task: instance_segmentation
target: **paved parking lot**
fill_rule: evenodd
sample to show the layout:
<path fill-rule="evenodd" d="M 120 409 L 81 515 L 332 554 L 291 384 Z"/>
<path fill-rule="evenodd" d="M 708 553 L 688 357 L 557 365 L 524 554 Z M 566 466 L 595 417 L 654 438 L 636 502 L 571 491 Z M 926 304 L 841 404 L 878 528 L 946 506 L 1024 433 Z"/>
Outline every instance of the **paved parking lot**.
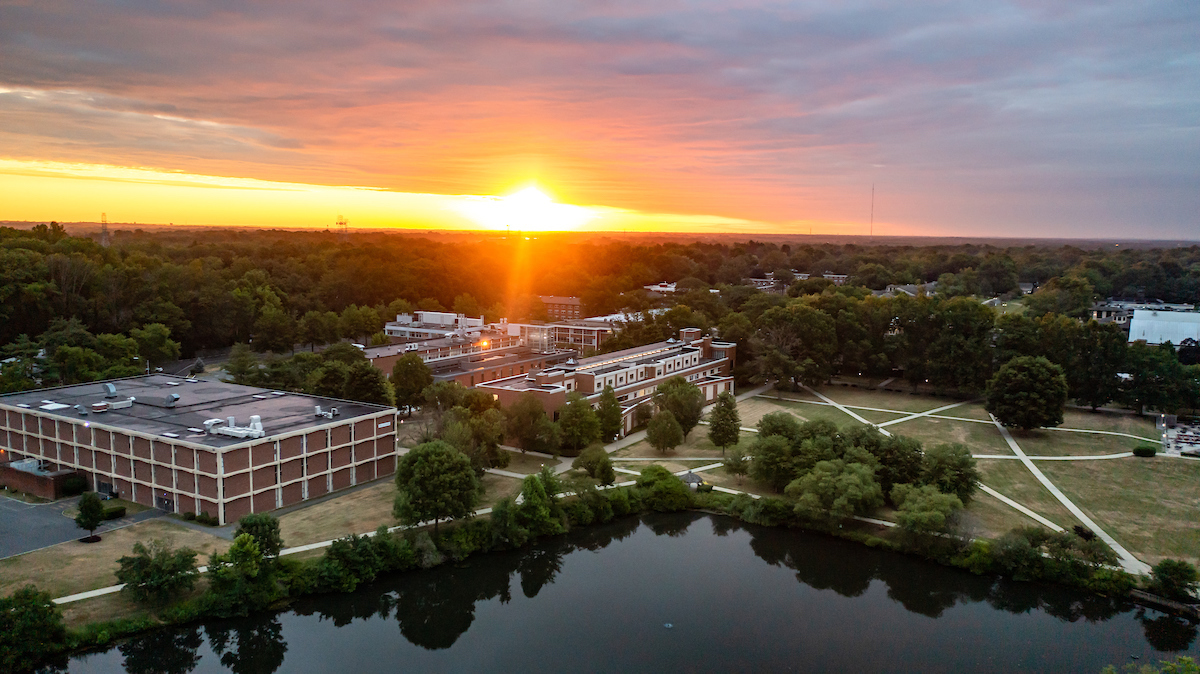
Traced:
<path fill-rule="evenodd" d="M 0 559 L 79 538 L 87 534 L 76 526 L 73 520 L 63 515 L 63 510 L 76 507 L 79 497 L 65 499 L 52 503 L 35 505 L 0 495 Z M 106 530 L 163 515 L 162 511 L 152 509 L 135 515 L 106 523 L 96 532 L 101 534 Z"/>

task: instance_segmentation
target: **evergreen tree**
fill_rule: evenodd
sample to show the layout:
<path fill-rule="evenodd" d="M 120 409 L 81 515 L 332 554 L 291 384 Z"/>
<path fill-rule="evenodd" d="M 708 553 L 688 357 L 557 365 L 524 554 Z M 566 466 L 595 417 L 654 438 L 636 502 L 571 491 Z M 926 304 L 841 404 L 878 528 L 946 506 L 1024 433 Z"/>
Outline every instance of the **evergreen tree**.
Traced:
<path fill-rule="evenodd" d="M 611 386 L 606 385 L 601 395 L 597 411 L 597 415 L 600 422 L 600 437 L 603 442 L 608 443 L 616 439 L 622 428 L 622 409 L 614 390 Z"/>
<path fill-rule="evenodd" d="M 393 367 L 392 372 L 391 382 L 395 391 L 397 405 L 408 408 L 408 416 L 412 415 L 412 408 L 419 406 L 424 402 L 423 393 L 426 388 L 433 384 L 433 377 L 429 368 L 417 353 L 408 353 L 397 360 Z"/>
<path fill-rule="evenodd" d="M 89 539 L 94 538 L 94 532 L 104 520 L 104 507 L 98 495 L 94 492 L 86 492 L 81 496 L 78 507 L 78 513 L 74 520 L 78 527 L 89 532 Z"/>
<path fill-rule="evenodd" d="M 737 402 L 732 392 L 726 391 L 718 395 L 715 406 L 709 417 L 709 428 L 708 437 L 713 444 L 721 448 L 723 455 L 726 448 L 739 443 L 741 421 L 737 406 Z"/>

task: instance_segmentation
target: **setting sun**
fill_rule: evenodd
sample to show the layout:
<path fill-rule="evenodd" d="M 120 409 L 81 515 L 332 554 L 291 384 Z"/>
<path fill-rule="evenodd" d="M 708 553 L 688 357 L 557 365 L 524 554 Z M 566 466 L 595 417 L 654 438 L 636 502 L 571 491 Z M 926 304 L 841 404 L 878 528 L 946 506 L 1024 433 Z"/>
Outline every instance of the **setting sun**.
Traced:
<path fill-rule="evenodd" d="M 595 218 L 597 214 L 590 208 L 557 203 L 535 186 L 530 186 L 513 194 L 502 197 L 470 197 L 466 202 L 454 205 L 453 208 L 483 227 L 491 229 L 507 229 L 519 231 L 553 231 L 574 229 Z"/>

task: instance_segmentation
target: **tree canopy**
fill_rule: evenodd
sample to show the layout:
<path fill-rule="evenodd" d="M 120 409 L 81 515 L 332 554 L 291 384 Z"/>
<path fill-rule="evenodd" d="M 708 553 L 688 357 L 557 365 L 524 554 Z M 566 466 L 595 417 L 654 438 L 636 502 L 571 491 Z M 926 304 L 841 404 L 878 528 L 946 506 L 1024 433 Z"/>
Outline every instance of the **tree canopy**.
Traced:
<path fill-rule="evenodd" d="M 439 440 L 418 445 L 402 457 L 398 463 L 395 480 L 398 490 L 393 513 L 402 523 L 411 524 L 432 520 L 436 523 L 444 519 L 458 519 L 468 516 L 473 510 L 480 493 L 479 482 L 468 458 L 445 442 Z"/>
<path fill-rule="evenodd" d="M 1068 393 L 1067 381 L 1062 368 L 1043 357 L 1016 356 L 1002 366 L 988 384 L 986 392 L 986 408 L 1002 425 L 1028 430 L 1035 428 L 1059 426 L 1062 422 Z"/>

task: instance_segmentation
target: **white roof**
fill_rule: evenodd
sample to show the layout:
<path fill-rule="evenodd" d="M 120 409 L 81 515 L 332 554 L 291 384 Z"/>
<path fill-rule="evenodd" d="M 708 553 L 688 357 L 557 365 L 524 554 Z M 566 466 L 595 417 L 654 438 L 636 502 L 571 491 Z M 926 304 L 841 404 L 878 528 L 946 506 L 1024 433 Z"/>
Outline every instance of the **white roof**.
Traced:
<path fill-rule="evenodd" d="M 1177 346 L 1187 339 L 1200 341 L 1200 313 L 1151 310 L 1135 310 L 1130 325 L 1129 342 L 1144 340 L 1148 344 L 1161 344 L 1168 341 Z"/>

